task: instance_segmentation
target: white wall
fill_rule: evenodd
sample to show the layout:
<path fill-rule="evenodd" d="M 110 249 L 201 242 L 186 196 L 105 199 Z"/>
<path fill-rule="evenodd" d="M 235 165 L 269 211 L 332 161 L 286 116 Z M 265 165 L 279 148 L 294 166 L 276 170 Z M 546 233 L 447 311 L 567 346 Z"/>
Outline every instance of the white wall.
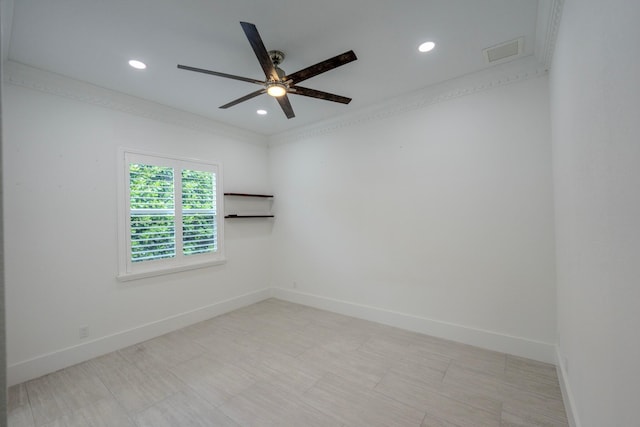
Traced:
<path fill-rule="evenodd" d="M 619 0 L 604 2 L 597 0 L 566 0 L 564 7 L 551 76 L 552 123 L 557 225 L 559 358 L 563 365 L 563 376 L 571 398 L 574 418 L 584 426 L 638 426 L 638 403 L 640 399 L 640 249 L 640 52 L 637 45 L 640 35 L 640 3 L 635 0 Z"/>
<path fill-rule="evenodd" d="M 273 286 L 281 289 L 275 295 L 353 313 L 368 305 L 368 317 L 451 338 L 549 361 L 555 339 L 555 284 L 551 160 L 547 78 L 543 76 L 471 94 L 381 119 L 355 123 L 316 135 L 300 136 L 291 141 L 274 145 L 269 153 L 277 219 L 273 236 Z"/>
<path fill-rule="evenodd" d="M 8 361 L 10 382 L 15 383 L 131 342 L 135 342 L 214 314 L 226 308 L 264 298 L 268 286 L 270 222 L 226 222 L 226 262 L 224 265 L 123 283 L 117 282 L 117 148 L 122 147 L 223 162 L 225 191 L 269 192 L 267 146 L 256 134 L 254 143 L 248 142 L 245 132 L 236 138 L 154 120 L 94 104 L 122 105 L 132 99 L 95 88 L 86 96 L 88 103 L 11 84 L 3 86 L 4 110 L 4 179 Z M 75 87 L 75 83 L 30 70 L 29 79 L 42 77 L 45 82 L 32 84 L 54 92 L 59 88 L 50 87 L 51 81 L 61 84 L 60 93 L 81 95 L 88 86 Z M 170 109 L 133 100 L 136 109 L 145 108 L 171 115 Z M 79 340 L 80 326 L 89 326 L 89 339 Z M 9 77 L 21 83 L 20 72 Z"/>

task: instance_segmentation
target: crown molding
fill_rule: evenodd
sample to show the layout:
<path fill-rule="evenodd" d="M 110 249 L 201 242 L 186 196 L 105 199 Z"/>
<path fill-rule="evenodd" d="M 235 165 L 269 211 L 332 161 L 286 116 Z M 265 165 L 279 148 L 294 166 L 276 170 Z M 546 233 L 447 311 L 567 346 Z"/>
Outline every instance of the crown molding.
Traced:
<path fill-rule="evenodd" d="M 263 135 L 235 127 L 194 114 L 173 108 L 168 106 L 107 89 L 51 72 L 42 70 L 9 60 L 3 65 L 4 82 L 10 84 L 62 97 L 76 101 L 154 120 L 212 134 L 221 137 L 228 138 L 258 145 L 265 146 L 268 139 Z"/>
<path fill-rule="evenodd" d="M 535 46 L 535 54 L 539 61 L 547 70 L 550 69 L 553 58 L 560 23 L 565 0 L 539 0 L 538 11 Z"/>
<path fill-rule="evenodd" d="M 514 83 L 546 75 L 547 68 L 532 55 L 527 57 L 502 64 L 441 83 L 358 110 L 346 115 L 288 131 L 268 137 L 157 103 L 100 87 L 64 76 L 11 61 L 4 63 L 4 82 L 10 84 L 146 118 L 262 146 L 267 145 L 272 146 L 295 141 L 336 131 L 343 128 L 380 120 L 431 106 L 439 103 Z"/>
<path fill-rule="evenodd" d="M 547 74 L 546 68 L 540 64 L 534 56 L 530 55 L 526 57 L 447 81 L 443 83 L 427 87 L 417 92 L 393 98 L 370 107 L 364 108 L 346 115 L 271 136 L 269 140 L 269 146 L 275 146 L 329 133 L 343 128 L 400 115 L 415 110 L 426 108 L 432 105 L 514 83 L 543 76 Z"/>

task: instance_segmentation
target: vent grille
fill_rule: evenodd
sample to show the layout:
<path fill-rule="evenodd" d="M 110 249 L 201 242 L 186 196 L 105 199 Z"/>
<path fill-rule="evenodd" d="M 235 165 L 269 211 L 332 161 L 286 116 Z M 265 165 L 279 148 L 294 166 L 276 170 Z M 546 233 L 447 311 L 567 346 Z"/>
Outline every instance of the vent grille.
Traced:
<path fill-rule="evenodd" d="M 494 46 L 487 48 L 483 50 L 486 60 L 490 63 L 492 63 L 515 57 L 522 53 L 523 37 L 515 40 L 510 41 Z"/>

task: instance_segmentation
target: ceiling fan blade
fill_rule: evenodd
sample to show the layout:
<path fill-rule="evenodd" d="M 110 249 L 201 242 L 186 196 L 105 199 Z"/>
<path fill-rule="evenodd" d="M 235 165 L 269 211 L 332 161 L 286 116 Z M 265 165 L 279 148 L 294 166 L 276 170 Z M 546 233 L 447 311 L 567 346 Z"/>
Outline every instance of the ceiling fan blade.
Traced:
<path fill-rule="evenodd" d="M 264 93 L 266 93 L 266 89 L 263 89 L 256 91 L 237 99 L 219 107 L 221 109 L 226 109 L 233 106 L 245 101 L 251 99 Z"/>
<path fill-rule="evenodd" d="M 295 117 L 292 107 L 288 98 L 286 94 L 284 95 L 276 98 L 280 106 L 288 119 Z"/>
<path fill-rule="evenodd" d="M 293 94 L 306 96 L 340 103 L 347 104 L 351 102 L 351 98 L 346 97 L 312 89 L 298 86 L 292 86 L 289 93 Z"/>
<path fill-rule="evenodd" d="M 247 22 L 240 22 L 243 29 L 264 72 L 268 80 L 279 80 L 279 77 L 268 52 L 261 38 L 255 25 Z"/>
<path fill-rule="evenodd" d="M 228 74 L 209 70 L 187 66 L 178 64 L 177 67 L 180 69 L 202 73 L 208 74 L 221 77 L 253 83 L 263 85 L 266 83 L 264 81 Z"/>
<path fill-rule="evenodd" d="M 294 85 L 297 83 L 346 64 L 353 61 L 357 60 L 355 53 L 351 50 L 344 53 L 293 73 L 285 78 L 287 80 L 291 80 Z"/>

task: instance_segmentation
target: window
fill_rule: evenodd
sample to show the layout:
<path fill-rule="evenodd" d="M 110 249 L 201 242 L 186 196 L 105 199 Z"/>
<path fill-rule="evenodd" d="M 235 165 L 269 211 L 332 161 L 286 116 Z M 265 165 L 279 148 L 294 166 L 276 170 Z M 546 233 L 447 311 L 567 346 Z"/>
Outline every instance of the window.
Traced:
<path fill-rule="evenodd" d="M 221 192 L 220 164 L 123 151 L 123 172 L 121 182 L 121 201 L 120 226 L 121 230 L 120 259 L 120 280 L 126 280 L 217 264 L 224 262 L 223 243 L 223 216 L 217 213 L 223 211 Z"/>

